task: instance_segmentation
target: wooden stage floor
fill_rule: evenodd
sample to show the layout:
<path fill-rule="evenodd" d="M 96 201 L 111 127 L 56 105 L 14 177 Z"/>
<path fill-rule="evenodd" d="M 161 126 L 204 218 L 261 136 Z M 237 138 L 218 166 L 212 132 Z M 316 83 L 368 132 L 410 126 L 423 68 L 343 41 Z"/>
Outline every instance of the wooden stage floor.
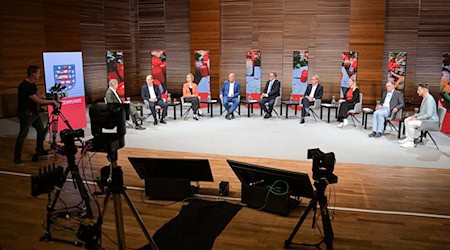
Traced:
<path fill-rule="evenodd" d="M 339 176 L 339 183 L 328 189 L 333 191 L 330 201 L 331 208 L 337 206 L 332 222 L 335 236 L 334 249 L 450 249 L 450 170 L 423 168 L 349 164 L 337 162 L 334 173 Z M 13 175 L 12 173 L 36 174 L 39 168 L 48 164 L 45 160 L 35 164 L 30 161 L 34 145 L 34 141 L 26 141 L 24 152 L 25 166 L 17 167 L 12 163 L 14 143 L 14 138 L 0 138 L 0 171 L 0 221 L 0 249 L 76 249 L 76 247 L 53 242 L 47 243 L 38 242 L 44 231 L 42 227 L 47 199 L 45 194 L 34 199 L 30 194 L 30 177 Z M 276 215 L 244 207 L 232 220 L 215 242 L 214 249 L 282 249 L 283 245 L 305 208 L 301 206 L 286 217 Z M 230 159 L 277 168 L 307 173 L 311 176 L 311 161 L 278 160 L 265 158 L 235 157 L 207 154 L 201 154 L 124 148 L 119 151 L 118 163 L 124 170 L 125 185 L 143 188 L 145 183 L 138 176 L 126 157 L 199 158 L 209 159 L 215 181 L 211 183 L 201 183 L 200 194 L 217 195 L 219 181 L 230 181 L 231 197 L 240 197 L 240 183 L 225 160 Z M 179 202 L 168 206 L 161 206 L 170 202 L 164 201 L 151 201 L 142 198 L 142 191 L 129 189 L 128 193 L 136 206 L 151 234 L 179 213 L 183 203 Z M 145 239 L 130 211 L 124 207 L 124 218 L 126 226 L 126 239 L 129 248 L 137 248 L 145 244 Z M 311 229 L 311 215 L 293 241 L 315 243 L 320 240 L 320 231 Z M 111 205 L 106 215 L 102 232 L 115 241 L 115 229 Z M 100 168 L 108 164 L 105 154 L 99 153 L 92 156 L 93 173 L 98 177 Z M 70 239 L 76 239 L 73 232 L 55 231 L 55 235 Z M 115 244 L 104 236 L 103 245 L 105 249 L 116 249 Z M 68 203 L 77 201 L 78 195 L 65 193 L 64 197 Z M 89 180 L 91 173 L 89 166 L 84 169 Z M 64 166 L 65 159 L 60 156 L 56 160 Z M 68 182 L 66 186 L 68 190 L 73 189 L 72 183 Z M 48 163 L 53 162 L 56 158 L 50 158 Z M 303 200 L 303 205 L 307 205 L 307 200 Z"/>

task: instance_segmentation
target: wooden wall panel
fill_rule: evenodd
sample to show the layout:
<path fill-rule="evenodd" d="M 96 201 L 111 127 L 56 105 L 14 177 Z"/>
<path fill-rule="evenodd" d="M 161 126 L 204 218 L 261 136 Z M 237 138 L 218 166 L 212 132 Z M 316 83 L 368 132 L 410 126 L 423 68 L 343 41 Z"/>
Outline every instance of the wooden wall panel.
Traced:
<path fill-rule="evenodd" d="M 63 3 L 54 3 L 46 0 L 34 1 L 23 0 L 19 1 L 7 1 L 3 3 L 0 16 L 1 20 L 0 67 L 0 117 L 16 116 L 17 100 L 17 87 L 22 80 L 26 77 L 26 70 L 28 65 L 36 65 L 43 68 L 42 52 L 47 51 L 81 51 L 80 26 L 80 14 L 79 1 L 75 0 L 67 1 Z M 43 73 L 41 79 L 37 84 L 39 89 L 43 94 L 45 91 L 45 79 Z"/>
<path fill-rule="evenodd" d="M 251 20 L 252 12 L 252 0 L 244 0 L 240 1 L 232 0 L 221 0 L 221 44 L 220 77 L 220 82 L 226 81 L 230 72 L 235 73 L 236 78 L 241 84 L 241 96 L 245 96 L 246 68 L 245 70 L 246 50 L 253 48 L 252 47 L 252 24 Z"/>
<path fill-rule="evenodd" d="M 406 101 L 412 101 L 417 95 L 415 92 L 415 82 L 416 54 L 418 38 L 419 12 L 420 0 L 406 0 L 401 2 L 389 0 L 387 0 L 386 14 L 385 43 L 383 61 L 383 69 L 382 81 L 386 81 L 388 72 L 387 69 L 389 52 L 396 52 L 403 51 L 407 52 L 406 81 L 404 96 Z M 373 94 L 381 99 L 381 91 L 385 91 L 383 85 L 379 92 Z"/>
<path fill-rule="evenodd" d="M 262 89 L 270 71 L 276 71 L 283 87 L 283 98 L 287 98 L 290 94 L 292 89 L 292 54 L 294 50 L 306 50 L 310 51 L 309 74 L 319 74 L 325 87 L 325 99 L 339 93 L 341 52 L 349 47 L 349 22 L 350 0 L 328 1 L 329 0 L 316 1 L 309 0 L 300 2 L 292 0 L 279 0 L 275 1 L 257 0 L 242 1 L 232 0 L 222 0 L 222 55 L 221 66 L 222 78 L 226 78 L 227 72 L 234 71 L 241 82 L 245 85 L 245 51 L 249 49 L 258 49 L 262 51 Z"/>
<path fill-rule="evenodd" d="M 288 99 L 292 91 L 292 82 L 293 60 L 293 51 L 298 50 L 309 50 L 310 55 L 314 55 L 315 49 L 316 34 L 315 34 L 317 2 L 313 0 L 303 1 L 301 5 L 295 0 L 284 0 L 284 20 L 283 43 L 283 86 L 284 84 L 283 93 L 283 97 Z M 314 56 L 309 58 L 309 67 L 314 69 L 315 60 Z M 309 74 L 313 73 L 310 70 Z"/>
<path fill-rule="evenodd" d="M 139 74 L 138 81 L 140 85 L 144 85 L 146 75 L 151 74 L 151 56 L 150 54 L 151 50 L 160 49 L 166 49 L 165 36 L 165 23 L 164 0 L 138 0 L 138 15 L 137 24 L 138 28 L 137 41 L 137 46 L 138 50 L 137 54 L 139 67 Z M 168 61 L 168 68 L 170 64 Z"/>
<path fill-rule="evenodd" d="M 86 103 L 102 100 L 106 91 L 107 82 L 106 53 L 105 55 L 106 47 L 104 9 L 104 2 L 95 0 L 81 0 L 80 5 L 80 25 L 84 68 Z"/>
<path fill-rule="evenodd" d="M 252 5 L 252 21 L 253 25 L 252 34 L 252 49 L 257 49 L 262 51 L 261 58 L 262 75 L 261 76 L 261 90 L 262 92 L 268 79 L 268 75 L 271 71 L 275 71 L 277 74 L 277 79 L 281 80 L 282 93 L 288 92 L 292 91 L 283 91 L 291 85 L 290 81 L 285 82 L 284 80 L 282 68 L 283 46 L 283 27 L 284 23 L 283 8 L 283 0 L 253 0 Z"/>
<path fill-rule="evenodd" d="M 350 1 L 346 0 L 331 1 L 327 0 L 317 0 L 316 19 L 316 37 L 315 52 L 313 49 L 311 57 L 314 59 L 309 75 L 318 74 L 324 87 L 324 98 L 326 99 L 332 96 L 339 96 L 340 82 L 340 70 L 342 58 L 341 55 L 342 51 L 346 51 L 349 49 L 350 9 Z"/>
<path fill-rule="evenodd" d="M 382 80 L 383 64 L 381 58 L 383 58 L 384 48 L 385 16 L 386 18 L 386 3 L 382 0 L 378 1 L 364 0 L 351 0 L 350 25 L 350 46 L 349 51 L 358 51 L 358 63 L 357 84 L 363 94 L 363 103 L 375 103 L 380 97 L 384 85 Z"/>
<path fill-rule="evenodd" d="M 44 18 L 43 1 L 23 1 L 8 1 L 2 4 L 1 17 L 0 69 L 0 117 L 12 116 L 16 114 L 17 104 L 17 87 L 22 80 L 26 77 L 26 67 L 31 64 L 37 65 L 42 67 L 42 52 L 45 48 Z M 40 80 L 39 84 L 43 91 L 43 87 L 44 82 Z M 28 8 L 23 8 L 23 6 L 28 6 Z"/>
<path fill-rule="evenodd" d="M 190 24 L 189 1 L 185 0 L 165 0 L 165 40 L 167 59 L 167 74 L 168 88 L 171 93 L 181 94 L 182 90 L 182 84 L 186 82 L 186 76 L 191 70 L 191 57 L 190 36 L 191 38 L 190 29 Z"/>
<path fill-rule="evenodd" d="M 439 98 L 439 82 L 441 77 L 442 65 L 442 57 L 443 53 L 450 53 L 450 5 L 448 1 L 444 0 L 422 0 L 420 7 L 420 16 L 419 21 L 416 64 L 415 65 L 415 76 L 416 84 L 423 82 L 430 84 L 430 91 L 436 99 Z M 416 95 L 414 95 L 414 103 L 419 103 L 422 99 Z M 414 94 L 416 89 L 414 85 Z"/>
<path fill-rule="evenodd" d="M 204 50 L 209 50 L 210 66 L 210 85 L 211 95 L 214 97 L 218 97 L 221 85 L 220 76 L 220 68 L 221 42 L 220 38 L 221 28 L 221 5 L 220 0 L 189 0 L 190 9 L 189 7 L 190 27 L 190 66 L 191 72 L 195 72 L 193 51 L 201 49 Z"/>

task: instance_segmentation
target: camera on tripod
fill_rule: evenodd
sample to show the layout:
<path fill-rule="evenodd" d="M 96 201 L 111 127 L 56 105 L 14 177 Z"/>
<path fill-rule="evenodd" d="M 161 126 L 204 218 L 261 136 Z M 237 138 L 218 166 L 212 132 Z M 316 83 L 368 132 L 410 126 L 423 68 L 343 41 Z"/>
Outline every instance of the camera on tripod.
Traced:
<path fill-rule="evenodd" d="M 316 148 L 314 149 L 308 149 L 307 156 L 308 159 L 313 159 L 313 163 L 312 168 L 313 178 L 315 181 L 319 181 L 326 180 L 329 184 L 333 184 L 338 182 L 338 177 L 333 174 L 335 163 L 336 161 L 334 152 L 327 153 L 323 153 L 320 149 Z"/>
<path fill-rule="evenodd" d="M 66 86 L 60 83 L 54 83 L 56 84 L 49 89 L 50 93 L 46 93 L 46 100 L 52 100 L 60 102 L 60 100 L 68 96 L 68 93 L 66 92 L 62 92 L 65 88 L 66 90 Z"/>

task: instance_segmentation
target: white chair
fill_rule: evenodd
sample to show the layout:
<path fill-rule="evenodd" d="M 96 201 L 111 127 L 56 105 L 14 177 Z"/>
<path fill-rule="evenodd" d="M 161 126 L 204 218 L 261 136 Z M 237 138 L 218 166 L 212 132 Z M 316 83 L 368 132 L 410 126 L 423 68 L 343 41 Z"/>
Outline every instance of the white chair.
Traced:
<path fill-rule="evenodd" d="M 275 112 L 275 113 L 279 119 L 279 117 L 280 117 L 275 107 L 279 107 L 281 105 L 282 97 L 282 88 L 280 87 L 279 91 L 280 95 L 276 97 L 274 103 L 273 108 L 273 112 Z M 268 106 L 268 103 L 264 104 L 267 106 Z M 260 114 L 262 115 L 262 108 Z"/>
<path fill-rule="evenodd" d="M 317 119 L 321 120 L 317 114 L 314 110 L 316 109 L 320 109 L 321 108 L 321 104 L 322 100 L 320 99 L 318 99 L 314 101 L 314 105 L 311 107 L 310 105 L 308 113 L 312 115 L 316 122 L 317 122 Z M 303 98 L 299 99 L 300 105 L 303 109 L 302 100 Z"/>
<path fill-rule="evenodd" d="M 362 103 L 363 95 L 361 92 L 360 95 L 359 102 L 355 104 L 354 108 L 350 110 L 347 112 L 347 116 L 350 116 L 352 120 L 354 126 L 356 127 L 355 120 L 359 123 L 361 124 L 361 123 L 356 117 L 356 115 L 361 113 L 362 111 Z"/>
<path fill-rule="evenodd" d="M 221 103 L 220 110 L 220 115 L 223 115 L 224 112 L 223 107 L 223 97 L 219 95 L 220 103 Z M 240 115 L 240 103 L 241 97 L 239 94 L 238 99 L 238 104 L 239 102 L 237 109 L 237 111 L 236 110 L 233 112 L 237 112 L 237 113 L 239 117 Z M 228 104 L 228 106 L 232 106 L 233 105 L 230 101 Z"/>
<path fill-rule="evenodd" d="M 438 114 L 439 120 L 435 121 L 423 120 L 421 126 L 417 129 L 421 131 L 421 135 L 417 138 L 414 140 L 415 144 L 416 147 L 417 145 L 416 141 L 423 142 L 423 138 L 429 135 L 437 149 L 439 150 L 439 149 L 434 139 L 429 132 L 432 131 L 440 131 L 442 127 L 443 122 L 446 112 L 447 114 L 447 109 L 443 107 L 439 107 L 438 110 Z"/>
<path fill-rule="evenodd" d="M 145 115 L 143 121 L 145 121 L 151 116 L 153 116 L 152 112 L 149 106 L 149 102 L 146 100 L 144 100 L 144 104 L 145 108 L 149 110 L 150 111 L 149 114 Z M 159 105 L 155 105 L 155 109 L 157 113 L 158 119 L 162 118 L 161 117 L 161 107 Z"/>
<path fill-rule="evenodd" d="M 191 112 L 192 108 L 192 103 L 186 102 L 185 101 L 183 97 L 180 98 L 181 102 L 181 105 L 183 109 L 184 107 L 189 108 L 183 113 L 182 117 L 185 119 L 187 116 L 190 110 Z M 200 99 L 200 95 L 198 98 Z"/>

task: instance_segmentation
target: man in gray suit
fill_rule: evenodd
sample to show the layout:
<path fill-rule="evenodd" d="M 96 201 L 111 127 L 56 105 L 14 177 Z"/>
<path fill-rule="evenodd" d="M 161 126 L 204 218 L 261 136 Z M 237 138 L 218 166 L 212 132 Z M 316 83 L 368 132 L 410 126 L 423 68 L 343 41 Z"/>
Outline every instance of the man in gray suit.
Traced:
<path fill-rule="evenodd" d="M 118 87 L 118 81 L 115 79 L 111 79 L 109 82 L 109 87 L 107 91 L 106 90 L 105 99 L 106 103 L 123 103 L 116 91 Z M 134 124 L 135 124 L 135 129 L 140 130 L 145 130 L 145 128 L 138 124 L 138 121 L 144 119 L 138 115 L 136 108 L 133 103 L 129 103 L 130 110 L 130 114 Z"/>
<path fill-rule="evenodd" d="M 401 109 L 403 109 L 405 105 L 403 95 L 400 91 L 396 90 L 394 85 L 392 82 L 388 81 L 385 86 L 387 91 L 383 92 L 381 103 L 376 107 L 376 111 L 373 114 L 372 129 L 372 133 L 369 134 L 369 137 L 373 137 L 377 138 L 382 136 L 383 134 L 385 119 L 390 116 L 397 113 Z"/>

